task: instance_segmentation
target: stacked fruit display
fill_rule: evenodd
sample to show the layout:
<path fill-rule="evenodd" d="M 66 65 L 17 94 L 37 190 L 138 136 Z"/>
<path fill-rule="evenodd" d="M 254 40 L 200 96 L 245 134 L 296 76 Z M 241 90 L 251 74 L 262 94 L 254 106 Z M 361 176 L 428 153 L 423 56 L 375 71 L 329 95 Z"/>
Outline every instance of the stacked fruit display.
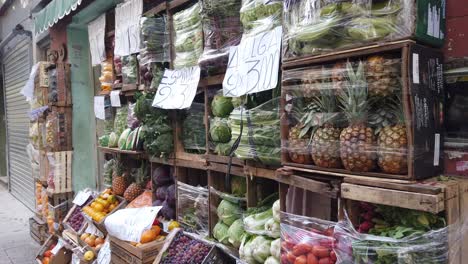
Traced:
<path fill-rule="evenodd" d="M 286 71 L 284 75 L 284 90 L 286 94 L 287 102 L 285 109 L 289 117 L 288 123 L 289 129 L 287 147 L 290 161 L 294 163 L 307 164 L 314 164 L 319 167 L 337 169 L 343 168 L 349 171 L 358 172 L 367 172 L 376 171 L 393 174 L 404 174 L 408 173 L 407 158 L 407 136 L 401 96 L 400 72 L 401 60 L 388 56 L 370 56 L 364 60 L 348 61 L 339 61 L 332 65 L 322 66 Z"/>
<path fill-rule="evenodd" d="M 83 212 L 90 217 L 96 222 L 99 223 L 103 221 L 106 216 L 119 206 L 120 202 L 119 200 L 113 192 L 112 189 L 106 189 L 95 199 L 89 204 L 82 209 Z"/>
<path fill-rule="evenodd" d="M 83 226 L 84 224 L 84 217 L 79 207 L 76 207 L 71 214 L 67 221 L 68 225 L 76 232 L 79 232 Z"/>
<path fill-rule="evenodd" d="M 163 264 L 189 263 L 197 264 L 201 264 L 211 250 L 211 247 L 201 241 L 192 238 L 186 235 L 179 231 L 176 236 L 172 241 L 167 251 L 162 259 L 160 263 Z"/>
<path fill-rule="evenodd" d="M 105 237 L 101 236 L 97 236 L 89 233 L 83 233 L 80 237 L 81 241 L 87 245 L 95 251 L 98 251 L 103 245 L 105 241 Z"/>

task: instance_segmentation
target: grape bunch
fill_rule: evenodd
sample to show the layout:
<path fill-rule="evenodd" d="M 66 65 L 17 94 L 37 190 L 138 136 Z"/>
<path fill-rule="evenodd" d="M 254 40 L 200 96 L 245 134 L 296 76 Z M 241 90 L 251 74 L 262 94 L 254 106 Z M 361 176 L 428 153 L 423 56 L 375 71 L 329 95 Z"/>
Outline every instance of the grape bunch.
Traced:
<path fill-rule="evenodd" d="M 202 242 L 191 238 L 181 233 L 179 233 L 173 241 L 170 246 L 167 253 L 162 260 L 160 264 L 201 264 L 210 251 L 210 247 Z"/>
<path fill-rule="evenodd" d="M 84 222 L 84 218 L 79 208 L 76 208 L 72 213 L 67 222 L 73 229 L 73 230 L 78 231 L 82 228 Z"/>

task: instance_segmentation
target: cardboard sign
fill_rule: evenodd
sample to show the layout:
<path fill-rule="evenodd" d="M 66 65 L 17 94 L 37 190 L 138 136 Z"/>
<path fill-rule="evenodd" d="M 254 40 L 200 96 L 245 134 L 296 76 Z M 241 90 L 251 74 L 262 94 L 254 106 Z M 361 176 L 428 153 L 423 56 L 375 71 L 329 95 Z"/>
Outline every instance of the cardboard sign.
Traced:
<path fill-rule="evenodd" d="M 105 120 L 105 97 L 103 96 L 95 96 L 94 99 L 94 107 L 95 117 L 102 120 Z"/>
<path fill-rule="evenodd" d="M 80 191 L 76 196 L 73 201 L 73 203 L 79 206 L 81 206 L 88 200 L 91 195 L 91 192 L 85 191 Z"/>
<path fill-rule="evenodd" d="M 106 60 L 105 41 L 105 35 L 106 15 L 104 14 L 99 17 L 93 21 L 88 24 L 88 34 L 92 63 L 92 65 L 97 65 Z"/>
<path fill-rule="evenodd" d="M 152 105 L 155 107 L 166 109 L 185 109 L 190 107 L 195 97 L 200 77 L 200 66 L 195 66 L 176 70 L 172 70 L 166 69 L 165 71 Z"/>
<path fill-rule="evenodd" d="M 140 29 L 139 25 L 143 10 L 143 0 L 129 0 L 117 6 L 115 10 L 115 41 L 114 54 L 118 56 L 126 56 L 131 54 L 138 53 L 140 48 Z"/>
<path fill-rule="evenodd" d="M 263 32 L 254 36 L 244 36 L 238 47 L 231 47 L 229 57 L 228 67 L 226 73 L 223 83 L 223 92 L 224 96 L 233 97 L 238 97 L 247 94 L 255 93 L 267 90 L 274 89 L 278 84 L 280 59 L 281 53 L 281 45 L 282 27 L 280 26 L 270 31 Z"/>
<path fill-rule="evenodd" d="M 120 90 L 114 90 L 116 91 L 111 91 L 110 95 L 111 105 L 113 107 L 121 107 L 120 96 Z"/>

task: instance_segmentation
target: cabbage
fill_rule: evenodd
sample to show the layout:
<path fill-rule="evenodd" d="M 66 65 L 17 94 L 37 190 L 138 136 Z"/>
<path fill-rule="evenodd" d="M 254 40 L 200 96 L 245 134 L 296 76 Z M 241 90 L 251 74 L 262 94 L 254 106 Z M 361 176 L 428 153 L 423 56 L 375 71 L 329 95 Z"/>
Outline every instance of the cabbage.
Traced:
<path fill-rule="evenodd" d="M 244 227 L 247 232 L 255 234 L 260 234 L 264 233 L 265 229 L 265 225 L 268 221 L 268 220 L 272 219 L 272 209 L 271 209 L 266 210 L 266 211 L 248 216 L 248 217 L 244 218 Z"/>
<path fill-rule="evenodd" d="M 118 143 L 119 137 L 115 132 L 111 132 L 113 133 L 110 133 L 109 138 L 108 147 L 114 148 L 118 146 Z"/>
<path fill-rule="evenodd" d="M 231 130 L 226 120 L 220 119 L 221 118 L 216 118 L 211 122 L 210 129 L 210 134 L 212 141 L 222 143 L 228 143 L 231 139 Z"/>
<path fill-rule="evenodd" d="M 241 213 L 241 208 L 237 205 L 226 200 L 222 200 L 219 205 L 217 209 L 217 214 L 219 219 L 227 225 L 229 226 L 234 223 L 233 222 L 241 217 L 242 211 Z"/>
<path fill-rule="evenodd" d="M 272 207 L 273 213 L 273 217 L 276 222 L 280 222 L 280 200 L 278 200 L 274 202 Z"/>
<path fill-rule="evenodd" d="M 232 176 L 231 181 L 231 191 L 233 195 L 241 197 L 245 197 L 245 196 L 247 189 L 246 184 L 246 180 L 244 177 L 238 176 Z"/>
<path fill-rule="evenodd" d="M 265 264 L 280 264 L 279 260 L 276 258 L 272 256 L 268 257 L 264 263 Z"/>
<path fill-rule="evenodd" d="M 244 234 L 244 230 L 243 223 L 242 219 L 238 219 L 229 227 L 228 232 L 228 237 L 229 243 L 231 243 L 234 247 L 238 248 L 240 246 L 242 238 Z"/>
<path fill-rule="evenodd" d="M 217 117 L 228 117 L 234 108 L 233 104 L 232 103 L 232 98 L 223 96 L 218 94 L 219 95 L 215 95 L 213 99 L 211 104 L 212 110 L 213 115 Z"/>
<path fill-rule="evenodd" d="M 99 140 L 99 145 L 103 147 L 108 147 L 109 143 L 109 135 L 104 135 L 100 137 Z"/>
<path fill-rule="evenodd" d="M 254 258 L 252 254 L 253 254 L 254 245 L 252 243 L 254 239 L 248 238 L 250 237 L 246 234 L 244 234 L 244 236 L 242 240 L 242 243 L 239 250 L 239 255 L 242 260 L 249 264 L 256 264 L 258 263 Z"/>
<path fill-rule="evenodd" d="M 124 130 L 120 136 L 120 137 L 118 141 L 118 148 L 122 150 L 126 149 L 125 148 L 126 142 L 128 137 L 131 132 L 131 130 L 132 129 L 128 128 Z"/>
<path fill-rule="evenodd" d="M 279 238 L 280 236 L 280 224 L 277 222 L 272 218 L 265 223 L 265 226 L 266 234 L 271 237 L 275 238 Z"/>
<path fill-rule="evenodd" d="M 213 235 L 215 239 L 224 244 L 228 244 L 229 243 L 228 239 L 229 239 L 228 235 L 228 231 L 229 227 L 225 224 L 222 222 L 218 222 L 213 229 Z"/>
<path fill-rule="evenodd" d="M 271 242 L 270 253 L 272 256 L 278 259 L 280 258 L 281 252 L 281 238 L 278 238 Z"/>
<path fill-rule="evenodd" d="M 270 255 L 271 240 L 263 236 L 257 236 L 252 242 L 252 248 L 253 246 L 252 254 L 253 258 L 257 261 L 261 263 L 264 263 L 265 261 Z"/>

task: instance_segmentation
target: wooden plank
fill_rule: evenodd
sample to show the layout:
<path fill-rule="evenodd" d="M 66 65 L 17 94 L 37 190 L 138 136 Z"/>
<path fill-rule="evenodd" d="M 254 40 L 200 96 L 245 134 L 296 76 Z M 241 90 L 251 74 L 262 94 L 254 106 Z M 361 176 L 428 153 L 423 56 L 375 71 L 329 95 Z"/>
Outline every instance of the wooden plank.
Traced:
<path fill-rule="evenodd" d="M 171 10 L 179 7 L 185 4 L 191 3 L 194 1 L 190 0 L 173 0 L 168 3 L 168 9 Z"/>
<path fill-rule="evenodd" d="M 175 159 L 170 157 L 168 158 L 150 157 L 147 159 L 152 163 L 156 163 L 168 165 L 173 166 L 175 166 Z"/>
<path fill-rule="evenodd" d="M 227 173 L 228 169 L 228 166 L 225 164 L 216 163 L 210 162 L 208 165 L 207 169 L 210 170 L 218 172 Z M 245 169 L 241 166 L 232 165 L 231 167 L 231 171 L 230 171 L 232 175 L 243 176 L 245 177 L 244 170 Z"/>
<path fill-rule="evenodd" d="M 166 10 L 167 6 L 167 2 L 165 1 L 161 3 L 147 11 L 142 15 L 148 17 L 149 17 L 157 14 L 161 12 Z"/>
<path fill-rule="evenodd" d="M 448 225 L 453 225 L 457 223 L 460 218 L 460 210 L 459 189 L 458 182 L 454 182 L 457 184 L 449 184 L 445 189 L 445 218 Z M 454 264 L 459 264 L 463 263 L 460 258 L 461 256 L 460 251 L 461 245 L 459 242 L 461 237 L 459 232 L 452 232 L 455 230 L 449 230 L 448 237 L 448 245 L 450 252 L 454 253 L 449 255 L 449 263 Z"/>
<path fill-rule="evenodd" d="M 244 174 L 247 176 L 252 176 L 264 178 L 273 180 L 277 180 L 276 174 L 276 170 L 272 170 L 263 168 L 254 167 L 246 165 L 244 167 Z"/>
<path fill-rule="evenodd" d="M 442 192 L 443 188 L 440 186 L 421 183 L 407 184 L 402 184 L 377 180 L 375 178 L 367 177 L 358 177 L 360 178 L 352 177 L 345 177 L 343 182 L 349 183 L 368 186 L 384 188 L 392 189 L 411 192 L 415 192 L 429 194 L 437 194 Z"/>
<path fill-rule="evenodd" d="M 178 167 L 195 168 L 195 169 L 206 170 L 208 165 L 207 165 L 206 161 L 200 160 L 192 160 L 180 159 L 176 159 L 175 162 L 175 166 Z"/>
<path fill-rule="evenodd" d="M 228 164 L 229 162 L 230 157 L 213 154 L 206 154 L 206 159 L 208 162 L 212 162 L 219 163 Z M 234 157 L 233 156 L 231 164 L 233 165 L 237 165 L 242 166 L 246 163 L 244 161 L 238 158 Z"/>
<path fill-rule="evenodd" d="M 335 187 L 329 183 L 318 181 L 311 179 L 295 175 L 285 176 L 278 175 L 277 180 L 278 182 L 301 188 L 309 191 L 325 195 L 332 198 L 338 198 L 339 194 L 339 189 Z"/>
<path fill-rule="evenodd" d="M 468 219 L 468 180 L 464 178 L 462 179 L 458 179 L 459 183 L 459 204 L 460 214 L 459 214 L 461 222 L 467 221 L 465 220 Z M 461 247 L 460 252 L 460 256 L 461 260 L 468 260 L 468 235 L 466 231 L 462 232 L 461 242 L 460 245 Z"/>
<path fill-rule="evenodd" d="M 225 74 L 218 74 L 220 75 L 210 76 L 206 77 L 201 79 L 199 83 L 199 87 L 205 87 L 218 85 L 222 85 L 224 78 Z"/>
<path fill-rule="evenodd" d="M 405 208 L 429 212 L 437 214 L 445 209 L 445 195 L 442 193 L 436 195 L 417 193 L 395 190 L 372 187 L 355 185 L 347 183 L 343 183 L 341 186 L 341 198 L 359 201 L 361 201 Z"/>

